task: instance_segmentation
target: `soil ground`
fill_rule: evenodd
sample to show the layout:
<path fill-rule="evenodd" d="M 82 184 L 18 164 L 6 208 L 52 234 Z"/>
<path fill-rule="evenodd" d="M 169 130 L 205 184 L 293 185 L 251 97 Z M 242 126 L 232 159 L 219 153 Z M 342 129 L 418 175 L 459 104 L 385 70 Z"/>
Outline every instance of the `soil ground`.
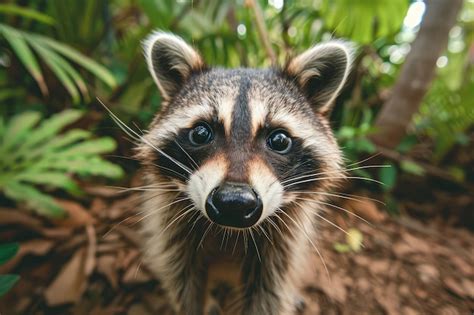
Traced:
<path fill-rule="evenodd" d="M 308 270 L 307 282 L 301 285 L 305 301 L 303 314 L 472 314 L 474 307 L 474 233 L 466 228 L 447 224 L 445 220 L 430 219 L 423 222 L 415 220 L 408 215 L 388 216 L 381 205 L 369 199 L 347 200 L 341 206 L 369 221 L 370 225 L 353 215 L 334 209 L 325 213 L 326 218 L 348 232 L 350 236 L 326 222 L 322 222 L 316 243 L 328 269 L 327 273 L 318 254 L 311 257 L 313 270 Z M 16 273 L 22 276 L 15 288 L 0 300 L 0 314 L 128 314 L 132 315 L 171 314 L 159 284 L 141 263 L 137 217 L 121 222 L 134 214 L 137 194 L 117 194 L 115 190 L 103 187 L 94 187 L 86 190 L 95 198 L 82 204 L 66 201 L 62 201 L 70 216 L 68 220 L 50 224 L 16 209 L 0 208 L 0 238 L 20 241 L 21 247 L 16 258 L 0 269 L 0 273 Z M 357 238 L 362 240 L 363 247 L 358 246 Z"/>

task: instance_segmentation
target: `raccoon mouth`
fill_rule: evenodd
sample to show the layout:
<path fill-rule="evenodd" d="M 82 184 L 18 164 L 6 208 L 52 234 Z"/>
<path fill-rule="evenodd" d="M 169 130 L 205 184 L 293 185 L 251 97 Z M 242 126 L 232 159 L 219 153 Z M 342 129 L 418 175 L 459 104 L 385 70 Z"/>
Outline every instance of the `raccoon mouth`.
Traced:
<path fill-rule="evenodd" d="M 248 228 L 257 223 L 261 216 L 263 211 L 263 203 L 258 193 L 247 184 L 229 182 L 213 189 L 208 195 L 205 206 L 207 215 L 211 221 L 220 225 L 235 228 Z"/>

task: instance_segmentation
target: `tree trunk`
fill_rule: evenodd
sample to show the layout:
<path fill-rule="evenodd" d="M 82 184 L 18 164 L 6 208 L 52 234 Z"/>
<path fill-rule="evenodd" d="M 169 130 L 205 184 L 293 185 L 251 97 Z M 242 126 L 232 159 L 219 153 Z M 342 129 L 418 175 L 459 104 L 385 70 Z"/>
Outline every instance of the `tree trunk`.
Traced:
<path fill-rule="evenodd" d="M 412 44 L 411 49 L 403 66 L 398 79 L 393 89 L 390 97 L 385 103 L 376 120 L 375 125 L 378 131 L 371 139 L 378 145 L 389 148 L 395 148 L 405 135 L 412 118 L 413 114 L 417 112 L 435 74 L 437 60 L 446 48 L 451 28 L 455 25 L 457 16 L 462 6 L 463 0 L 427 0 L 427 8 L 418 35 Z"/>

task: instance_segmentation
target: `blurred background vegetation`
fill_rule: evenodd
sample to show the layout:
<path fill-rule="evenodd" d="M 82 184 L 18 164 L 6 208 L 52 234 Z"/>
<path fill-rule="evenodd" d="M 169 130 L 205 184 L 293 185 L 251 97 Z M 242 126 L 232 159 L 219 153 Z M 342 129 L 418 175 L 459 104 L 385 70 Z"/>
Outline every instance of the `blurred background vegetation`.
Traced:
<path fill-rule="evenodd" d="M 132 157 L 131 144 L 98 102 L 97 97 L 129 125 L 145 129 L 160 107 L 161 98 L 146 68 L 140 42 L 153 29 L 168 30 L 179 34 L 198 49 L 210 65 L 229 67 L 266 67 L 276 60 L 280 65 L 290 56 L 306 49 L 315 43 L 334 38 L 343 38 L 355 42 L 357 50 L 350 82 L 339 98 L 331 119 L 338 138 L 345 151 L 349 165 L 381 151 L 380 162 L 394 166 L 373 171 L 353 170 L 360 176 L 370 177 L 384 182 L 385 186 L 374 186 L 389 202 L 389 208 L 396 212 L 396 203 L 391 194 L 402 175 L 440 177 L 454 185 L 472 187 L 474 171 L 470 162 L 458 159 L 457 151 L 472 152 L 474 113 L 474 0 L 464 0 L 454 27 L 450 28 L 447 47 L 436 62 L 434 79 L 397 147 L 381 149 L 370 138 L 378 129 L 375 123 L 378 113 L 389 98 L 421 25 L 428 5 L 422 1 L 398 0 L 300 0 L 240 0 L 236 1 L 202 0 L 11 0 L 0 3 L 0 200 L 8 206 L 24 206 L 44 215 L 60 216 L 62 211 L 52 196 L 86 199 L 80 187 L 91 182 L 126 183 L 131 179 L 122 175 L 131 173 L 139 167 L 136 161 L 122 157 Z"/>

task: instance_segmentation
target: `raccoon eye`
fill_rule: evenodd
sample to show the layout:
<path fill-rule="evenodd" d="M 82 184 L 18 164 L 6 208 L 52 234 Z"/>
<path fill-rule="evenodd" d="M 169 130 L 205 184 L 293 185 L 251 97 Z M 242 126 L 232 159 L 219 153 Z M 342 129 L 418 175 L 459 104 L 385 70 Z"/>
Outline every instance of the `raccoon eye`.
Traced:
<path fill-rule="evenodd" d="M 289 152 L 291 150 L 292 146 L 292 140 L 288 133 L 283 130 L 276 130 L 271 133 L 267 139 L 267 144 L 269 148 L 276 152 L 281 154 L 285 154 Z"/>
<path fill-rule="evenodd" d="M 189 131 L 189 139 L 192 144 L 197 146 L 199 145 L 203 145 L 208 143 L 212 140 L 213 136 L 213 133 L 211 127 L 206 123 L 202 122 L 198 124 L 195 127 Z"/>

